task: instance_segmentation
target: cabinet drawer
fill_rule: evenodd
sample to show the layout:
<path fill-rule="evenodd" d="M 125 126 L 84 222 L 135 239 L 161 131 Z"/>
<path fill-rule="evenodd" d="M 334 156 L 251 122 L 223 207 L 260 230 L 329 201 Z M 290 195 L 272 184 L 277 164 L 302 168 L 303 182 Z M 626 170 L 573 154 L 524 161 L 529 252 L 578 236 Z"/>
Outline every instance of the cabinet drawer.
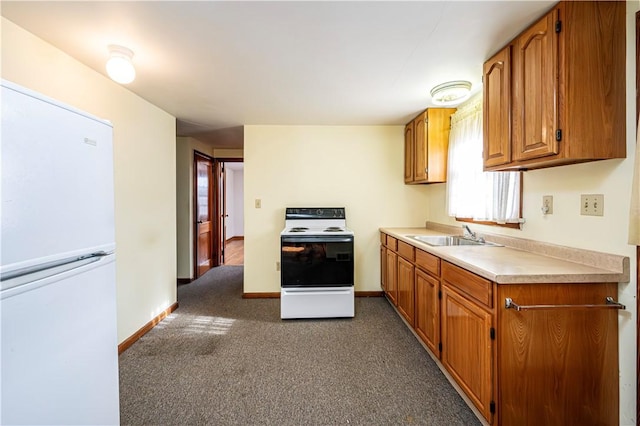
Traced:
<path fill-rule="evenodd" d="M 416 248 L 415 255 L 415 264 L 419 267 L 428 272 L 436 276 L 440 276 L 440 259 L 437 257 L 421 250 Z"/>
<path fill-rule="evenodd" d="M 380 235 L 380 242 L 381 244 L 386 246 L 387 245 L 387 241 L 386 240 L 387 236 L 386 234 L 381 232 Z"/>
<path fill-rule="evenodd" d="M 446 262 L 442 262 L 442 277 L 448 284 L 464 294 L 481 303 L 492 309 L 492 282 L 463 269 Z"/>
<path fill-rule="evenodd" d="M 402 241 L 397 241 L 398 245 L 397 249 L 398 253 L 399 254 L 406 259 L 412 262 L 414 261 L 414 254 L 415 250 L 413 246 L 409 244 Z"/>
<path fill-rule="evenodd" d="M 397 243 L 398 243 L 397 239 L 388 235 L 386 237 L 386 244 L 388 248 L 394 251 L 397 251 Z"/>

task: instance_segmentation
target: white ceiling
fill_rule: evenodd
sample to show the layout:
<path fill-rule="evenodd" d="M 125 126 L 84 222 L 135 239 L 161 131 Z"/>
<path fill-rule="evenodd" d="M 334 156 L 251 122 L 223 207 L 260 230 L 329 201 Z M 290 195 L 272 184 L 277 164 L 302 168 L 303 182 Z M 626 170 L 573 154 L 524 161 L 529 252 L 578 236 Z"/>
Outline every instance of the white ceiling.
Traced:
<path fill-rule="evenodd" d="M 413 1 L 407 2 L 355 1 L 282 1 L 234 2 L 212 1 L 129 1 L 119 2 L 85 1 L 62 2 L 2 1 L 1 12 L 4 17 L 40 37 L 103 75 L 109 44 L 121 44 L 133 50 L 137 77 L 127 88 L 176 117 L 179 135 L 195 135 L 223 147 L 232 147 L 242 142 L 242 125 L 377 125 L 404 124 L 431 104 L 429 92 L 432 87 L 445 81 L 462 79 L 472 81 L 474 93 L 481 90 L 482 62 L 553 5 L 554 1 Z"/>

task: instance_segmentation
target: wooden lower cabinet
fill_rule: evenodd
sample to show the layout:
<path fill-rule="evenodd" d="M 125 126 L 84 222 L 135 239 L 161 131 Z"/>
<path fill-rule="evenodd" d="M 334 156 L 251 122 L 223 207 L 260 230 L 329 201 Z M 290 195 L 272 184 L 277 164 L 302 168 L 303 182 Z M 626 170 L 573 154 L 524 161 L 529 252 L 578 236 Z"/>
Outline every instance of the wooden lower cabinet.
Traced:
<path fill-rule="evenodd" d="M 393 305 L 397 305 L 397 261 L 398 257 L 396 253 L 391 250 L 387 248 L 386 253 L 386 284 L 385 293 L 388 298 L 393 304 Z"/>
<path fill-rule="evenodd" d="M 489 424 L 504 426 L 520 426 L 619 425 L 618 310 L 605 306 L 606 296 L 616 298 L 618 293 L 617 283 L 498 284 L 416 248 L 414 262 L 394 250 L 407 252 L 403 242 L 392 238 L 381 253 L 384 289 L 387 296 L 407 322 Z M 544 309 L 518 310 L 505 308 L 505 298 L 510 298 L 520 306 L 534 306 L 545 305 Z M 597 308 L 583 306 L 603 305 Z"/>
<path fill-rule="evenodd" d="M 441 327 L 442 346 L 441 362 L 464 391 L 485 418 L 491 422 L 494 410 L 493 397 L 493 381 L 492 366 L 493 362 L 492 339 L 492 315 L 488 312 L 443 283 L 442 290 Z"/>
<path fill-rule="evenodd" d="M 398 310 L 408 323 L 414 328 L 414 267 L 412 263 L 402 257 L 398 256 L 397 262 L 397 275 L 398 273 L 397 284 L 398 288 L 397 295 L 397 304 Z"/>
<path fill-rule="evenodd" d="M 520 305 L 570 305 L 574 308 L 562 307 L 549 309 L 516 311 L 502 308 L 498 310 L 498 374 L 499 380 L 498 423 L 502 425 L 543 425 L 547 426 L 586 425 L 619 425 L 618 310 L 602 308 L 575 308 L 578 305 L 604 305 L 606 296 L 617 296 L 617 283 L 589 284 L 538 284 L 498 286 L 499 302 L 508 297 Z"/>
<path fill-rule="evenodd" d="M 386 254 L 387 250 L 385 246 L 381 245 L 380 248 L 380 266 L 381 264 L 380 279 L 381 287 L 384 292 L 386 292 L 387 272 L 387 265 Z"/>
<path fill-rule="evenodd" d="M 415 330 L 418 335 L 435 356 L 440 357 L 439 347 L 440 339 L 440 300 L 438 295 L 440 290 L 440 282 L 419 268 L 415 268 Z"/>

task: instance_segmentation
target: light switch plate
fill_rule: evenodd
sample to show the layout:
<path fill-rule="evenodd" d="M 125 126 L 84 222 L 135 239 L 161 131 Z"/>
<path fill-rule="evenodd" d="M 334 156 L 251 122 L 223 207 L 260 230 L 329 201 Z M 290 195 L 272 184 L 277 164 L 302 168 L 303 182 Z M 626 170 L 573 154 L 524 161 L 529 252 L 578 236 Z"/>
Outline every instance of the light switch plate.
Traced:
<path fill-rule="evenodd" d="M 543 197 L 542 213 L 546 215 L 553 214 L 553 196 L 549 195 L 547 195 Z"/>
<path fill-rule="evenodd" d="M 257 209 L 261 208 L 261 199 L 255 199 L 255 208 Z"/>
<path fill-rule="evenodd" d="M 583 215 L 599 216 L 603 216 L 604 212 L 604 194 L 582 194 L 580 203 L 580 214 Z"/>

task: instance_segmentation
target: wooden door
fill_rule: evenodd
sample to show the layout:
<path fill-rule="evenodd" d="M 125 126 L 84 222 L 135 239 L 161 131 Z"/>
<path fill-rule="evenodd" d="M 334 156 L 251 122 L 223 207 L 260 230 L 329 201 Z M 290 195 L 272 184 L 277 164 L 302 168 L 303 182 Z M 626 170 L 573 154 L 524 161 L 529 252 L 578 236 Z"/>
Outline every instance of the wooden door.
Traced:
<path fill-rule="evenodd" d="M 401 257 L 398 257 L 398 265 L 397 274 L 398 278 L 397 285 L 398 290 L 397 292 L 398 308 L 399 312 L 403 315 L 407 322 L 413 327 L 414 323 L 414 266 L 408 261 Z"/>
<path fill-rule="evenodd" d="M 441 362 L 457 382 L 485 418 L 491 422 L 492 416 L 491 410 L 492 394 L 492 345 L 491 336 L 492 318 L 490 314 L 443 283 L 442 289 L 441 320 L 442 345 Z"/>
<path fill-rule="evenodd" d="M 387 296 L 391 302 L 395 305 L 397 305 L 397 258 L 398 260 L 397 254 L 389 249 L 386 249 L 386 271 L 387 275 L 386 280 L 386 292 Z"/>
<path fill-rule="evenodd" d="M 433 354 L 439 357 L 440 327 L 439 319 L 440 317 L 440 301 L 438 295 L 440 286 L 439 281 L 429 275 L 417 267 L 415 270 L 415 330 L 418 335 L 431 350 Z"/>
<path fill-rule="evenodd" d="M 413 182 L 414 178 L 413 174 L 414 154 L 414 126 L 413 121 L 408 123 L 405 127 L 404 154 L 404 179 L 405 183 L 409 183 Z"/>
<path fill-rule="evenodd" d="M 558 38 L 555 28 L 558 11 L 554 9 L 542 19 L 520 35 L 514 44 L 514 76 L 515 80 L 514 113 L 513 121 L 514 129 L 515 150 L 514 155 L 516 160 L 524 160 L 558 154 L 558 142 L 556 138 L 556 131 L 558 127 L 558 113 L 557 109 L 558 91 Z"/>
<path fill-rule="evenodd" d="M 194 157 L 195 187 L 194 195 L 195 231 L 195 276 L 196 278 L 202 275 L 214 265 L 213 248 L 214 235 L 213 208 L 213 164 L 212 160 L 196 153 Z"/>
<path fill-rule="evenodd" d="M 508 45 L 483 64 L 483 103 L 483 118 L 484 122 L 483 129 L 483 147 L 484 167 L 488 168 L 509 163 L 511 159 L 511 117 L 510 113 L 511 107 L 511 46 Z"/>

